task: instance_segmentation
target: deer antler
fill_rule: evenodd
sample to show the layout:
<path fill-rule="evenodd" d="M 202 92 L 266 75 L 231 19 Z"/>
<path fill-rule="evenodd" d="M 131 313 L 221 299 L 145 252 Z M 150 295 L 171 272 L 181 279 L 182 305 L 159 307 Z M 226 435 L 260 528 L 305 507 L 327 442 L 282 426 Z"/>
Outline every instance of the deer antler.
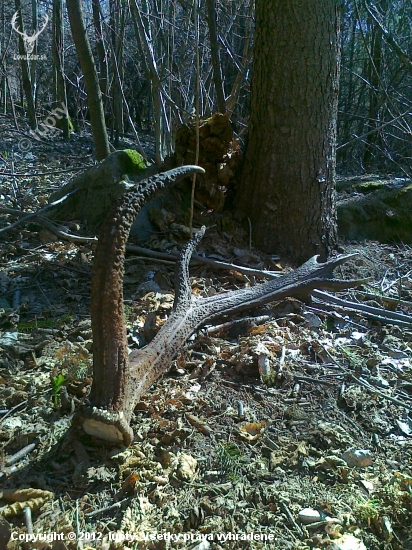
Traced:
<path fill-rule="evenodd" d="M 19 30 L 19 29 L 16 25 L 16 23 L 18 15 L 18 11 L 16 11 L 13 16 L 11 22 L 11 23 L 13 30 L 24 37 L 27 36 L 26 33 L 23 32 Z"/>
<path fill-rule="evenodd" d="M 30 42 L 34 42 L 37 38 L 43 31 L 47 25 L 47 24 L 49 20 L 47 13 L 45 16 L 45 20 L 43 25 L 42 28 L 33 35 L 32 36 L 27 38 L 28 41 Z"/>
<path fill-rule="evenodd" d="M 333 278 L 333 269 L 352 256 L 341 256 L 324 263 L 318 263 L 316 255 L 294 271 L 276 279 L 249 289 L 243 289 L 201 298 L 192 295 L 188 276 L 188 266 L 192 252 L 204 234 L 205 227 L 184 247 L 176 272 L 176 296 L 172 314 L 156 336 L 147 346 L 128 355 L 126 328 L 124 320 L 123 297 L 124 251 L 130 228 L 137 211 L 158 189 L 172 185 L 177 181 L 195 172 L 203 172 L 202 168 L 194 166 L 184 166 L 142 181 L 138 187 L 125 193 L 109 213 L 103 225 L 96 250 L 93 267 L 91 308 L 93 339 L 93 381 L 90 397 L 90 405 L 79 412 L 79 420 L 86 432 L 109 441 L 129 445 L 134 438 L 130 423 L 135 405 L 155 380 L 169 369 L 170 363 L 190 335 L 204 323 L 227 313 L 232 313 L 288 296 L 307 294 L 315 288 L 334 290 L 358 285 L 361 281 L 341 281 Z"/>

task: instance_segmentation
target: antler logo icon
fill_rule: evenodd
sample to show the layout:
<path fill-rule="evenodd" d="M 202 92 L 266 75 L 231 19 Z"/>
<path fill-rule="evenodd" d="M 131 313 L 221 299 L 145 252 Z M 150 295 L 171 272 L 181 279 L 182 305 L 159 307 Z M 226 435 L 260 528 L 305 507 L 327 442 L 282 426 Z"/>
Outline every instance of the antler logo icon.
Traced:
<path fill-rule="evenodd" d="M 24 42 L 25 48 L 28 54 L 31 54 L 34 48 L 34 44 L 38 37 L 44 30 L 48 22 L 48 17 L 46 13 L 45 17 L 45 21 L 41 29 L 31 36 L 27 35 L 26 33 L 21 31 L 16 25 L 18 14 L 17 10 L 13 16 L 11 23 L 13 30 L 22 36 Z"/>

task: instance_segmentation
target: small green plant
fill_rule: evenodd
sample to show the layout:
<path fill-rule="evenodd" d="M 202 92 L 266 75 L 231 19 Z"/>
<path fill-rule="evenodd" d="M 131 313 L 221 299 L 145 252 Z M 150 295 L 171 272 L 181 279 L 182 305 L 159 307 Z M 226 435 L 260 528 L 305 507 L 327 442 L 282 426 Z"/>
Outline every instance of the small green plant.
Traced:
<path fill-rule="evenodd" d="M 58 374 L 57 376 L 52 376 L 51 379 L 52 384 L 53 400 L 54 407 L 57 409 L 59 404 L 60 398 L 60 391 L 66 379 L 62 374 Z"/>
<path fill-rule="evenodd" d="M 134 321 L 135 317 L 134 308 L 126 304 L 124 304 L 124 314 L 126 322 L 127 323 L 131 323 Z"/>
<path fill-rule="evenodd" d="M 88 374 L 88 365 L 84 361 L 80 361 L 79 365 L 76 370 L 75 375 L 79 380 L 86 378 Z"/>
<path fill-rule="evenodd" d="M 217 454 L 220 465 L 221 470 L 223 474 L 228 476 L 230 479 L 234 480 L 238 478 L 239 461 L 241 457 L 241 452 L 238 446 L 234 443 L 230 442 L 221 443 L 220 444 L 217 450 Z"/>
<path fill-rule="evenodd" d="M 376 519 L 380 516 L 381 510 L 381 505 L 379 499 L 373 498 L 359 504 L 354 510 L 354 514 L 363 522 L 370 526 L 371 521 Z"/>
<path fill-rule="evenodd" d="M 355 370 L 360 367 L 364 364 L 364 358 L 360 357 L 349 348 L 350 347 L 344 346 L 339 346 L 339 349 L 342 353 L 348 362 L 350 367 Z"/>
<path fill-rule="evenodd" d="M 17 325 L 19 332 L 29 332 L 34 331 L 38 328 L 60 328 L 63 324 L 71 322 L 73 319 L 73 315 L 65 315 L 59 318 L 39 319 L 41 320 L 36 319 L 32 321 L 22 322 Z"/>

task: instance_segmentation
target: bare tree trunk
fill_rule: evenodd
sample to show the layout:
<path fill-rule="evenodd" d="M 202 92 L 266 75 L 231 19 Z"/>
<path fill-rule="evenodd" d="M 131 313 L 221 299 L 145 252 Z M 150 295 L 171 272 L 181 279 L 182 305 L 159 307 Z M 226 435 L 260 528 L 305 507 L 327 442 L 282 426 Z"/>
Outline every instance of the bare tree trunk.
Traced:
<path fill-rule="evenodd" d="M 112 86 L 112 108 L 113 114 L 112 127 L 114 134 L 115 146 L 118 147 L 120 134 L 124 132 L 123 104 L 122 91 L 123 61 L 123 45 L 125 29 L 125 11 L 120 2 L 117 1 L 110 4 L 111 10 L 111 15 L 112 71 L 113 75 Z"/>
<path fill-rule="evenodd" d="M 27 112 L 31 129 L 36 131 L 37 127 L 37 123 L 35 109 L 34 97 L 31 79 L 30 78 L 30 71 L 29 62 L 27 58 L 27 53 L 22 35 L 20 33 L 19 36 L 18 41 L 22 75 L 22 85 L 27 105 Z M 23 34 L 24 30 L 22 15 L 21 2 L 20 0 L 15 0 L 15 6 L 17 14 L 17 26 Z"/>
<path fill-rule="evenodd" d="M 252 220 L 254 244 L 269 252 L 283 252 L 298 262 L 318 253 L 324 258 L 335 248 L 337 237 L 334 192 L 336 145 L 336 124 L 339 72 L 340 46 L 340 2 L 336 0 L 309 0 L 305 2 L 298 0 L 256 0 L 256 27 L 249 130 L 249 138 L 237 202 L 240 212 Z"/>
<path fill-rule="evenodd" d="M 252 26 L 254 8 L 253 2 L 251 2 L 247 16 L 244 35 L 245 36 L 241 62 L 238 73 L 234 81 L 229 95 L 226 100 L 226 109 L 229 111 L 233 111 L 237 103 L 243 82 L 251 61 L 251 51 L 250 44 L 253 33 Z"/>
<path fill-rule="evenodd" d="M 378 26 L 372 22 L 371 41 L 371 47 L 369 55 L 369 61 L 367 69 L 367 74 L 369 82 L 369 106 L 366 132 L 381 125 L 381 120 L 379 120 L 379 112 L 381 107 L 383 90 L 382 89 L 381 73 L 382 71 L 382 59 L 383 39 L 382 34 Z M 380 140 L 380 136 L 379 132 L 371 132 L 366 139 L 366 145 L 363 158 L 363 162 L 365 169 L 369 169 L 371 164 L 373 152 L 379 144 Z M 382 0 L 380 6 L 385 16 L 388 7 L 387 1 Z"/>
<path fill-rule="evenodd" d="M 53 95 L 53 108 L 59 107 L 63 104 L 65 108 L 65 111 L 62 116 L 61 125 L 64 139 L 70 139 L 70 125 L 67 113 L 67 104 L 66 87 L 64 77 L 64 64 L 63 29 L 62 0 L 53 0 L 53 42 L 52 46 L 54 70 L 53 75 L 54 84 Z"/>
<path fill-rule="evenodd" d="M 13 118 L 15 128 L 18 129 L 18 125 L 13 98 L 6 66 L 3 60 L 2 69 L 4 74 L 3 79 L 4 77 L 4 88 L 3 92 L 4 96 L 4 114 L 7 114 L 7 95 L 8 95 L 10 102 Z"/>
<path fill-rule="evenodd" d="M 213 78 L 215 86 L 217 101 L 218 111 L 224 114 L 226 111 L 224 92 L 220 62 L 218 36 L 217 38 L 216 18 L 216 8 L 214 0 L 206 0 L 207 8 L 207 19 L 211 51 L 211 58 L 213 70 Z"/>
<path fill-rule="evenodd" d="M 163 87 L 158 71 L 152 42 L 146 30 L 140 10 L 135 0 L 130 0 L 131 12 L 137 41 L 141 50 L 145 65 L 145 71 L 151 84 L 154 109 L 155 133 L 155 147 L 156 163 L 160 166 L 164 157 L 164 150 L 170 150 L 171 127 L 169 118 L 166 111 L 166 102 L 171 108 L 171 109 L 181 124 L 183 123 L 180 115 L 179 108 Z"/>
<path fill-rule="evenodd" d="M 31 80 L 33 96 L 35 105 L 36 105 L 36 94 L 37 90 L 36 75 L 36 68 L 37 62 L 36 58 L 37 50 L 37 41 L 38 40 L 34 41 L 33 56 L 30 63 L 30 80 Z M 38 29 L 38 21 L 37 23 L 38 15 L 38 7 L 37 0 L 32 0 L 32 35 L 36 34 Z"/>
<path fill-rule="evenodd" d="M 6 76 L 4 73 L 1 78 L 1 111 L 3 115 L 7 114 L 7 87 Z"/>
<path fill-rule="evenodd" d="M 67 0 L 66 4 L 68 12 L 72 35 L 84 77 L 87 94 L 91 125 L 96 152 L 96 156 L 97 160 L 102 160 L 108 156 L 110 151 L 105 121 L 101 92 L 98 78 L 92 53 L 89 41 L 87 36 L 85 24 L 82 12 L 81 0 Z"/>
<path fill-rule="evenodd" d="M 96 49 L 99 62 L 99 68 L 100 72 L 99 81 L 104 106 L 106 103 L 107 98 L 108 76 L 108 69 L 107 54 L 104 42 L 101 21 L 100 3 L 99 0 L 92 0 L 93 19 L 95 31 L 95 35 Z"/>
<path fill-rule="evenodd" d="M 348 59 L 349 76 L 347 88 L 344 95 L 344 110 L 348 113 L 356 114 L 356 112 L 353 106 L 355 98 L 354 97 L 354 84 L 353 63 L 355 51 L 356 37 L 356 30 L 358 22 L 358 18 L 354 16 L 348 41 L 349 45 L 349 61 Z M 352 117 L 347 114 L 338 130 L 338 134 L 340 138 L 341 143 L 349 142 L 352 123 Z M 337 156 L 342 162 L 346 161 L 348 153 L 348 148 L 343 148 L 342 150 L 337 152 Z M 341 96 L 344 94 L 341 86 Z"/>
<path fill-rule="evenodd" d="M 1 106 L 1 110 L 3 114 L 7 114 L 7 85 L 6 74 L 7 76 L 6 65 L 4 60 L 5 40 L 6 31 L 5 24 L 6 26 L 5 9 L 5 0 L 3 0 L 1 7 L 2 29 L 1 37 L 0 42 L 0 52 L 2 59 L 1 67 L 3 72 L 1 78 L 1 98 L 2 102 Z"/>

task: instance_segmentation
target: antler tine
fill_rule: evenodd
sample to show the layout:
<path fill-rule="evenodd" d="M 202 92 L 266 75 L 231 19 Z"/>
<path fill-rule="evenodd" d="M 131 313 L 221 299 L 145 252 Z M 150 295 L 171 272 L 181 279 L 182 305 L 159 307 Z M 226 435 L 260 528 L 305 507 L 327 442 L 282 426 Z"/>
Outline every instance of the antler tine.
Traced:
<path fill-rule="evenodd" d="M 36 33 L 30 37 L 28 37 L 28 39 L 30 42 L 34 42 L 41 33 L 42 33 L 46 26 L 49 20 L 48 16 L 46 13 L 46 18 L 44 23 L 41 29 Z"/>
<path fill-rule="evenodd" d="M 24 34 L 23 32 L 19 30 L 20 29 L 16 26 L 17 16 L 18 16 L 18 12 L 16 11 L 13 16 L 11 22 L 11 24 L 14 31 L 23 36 Z"/>

